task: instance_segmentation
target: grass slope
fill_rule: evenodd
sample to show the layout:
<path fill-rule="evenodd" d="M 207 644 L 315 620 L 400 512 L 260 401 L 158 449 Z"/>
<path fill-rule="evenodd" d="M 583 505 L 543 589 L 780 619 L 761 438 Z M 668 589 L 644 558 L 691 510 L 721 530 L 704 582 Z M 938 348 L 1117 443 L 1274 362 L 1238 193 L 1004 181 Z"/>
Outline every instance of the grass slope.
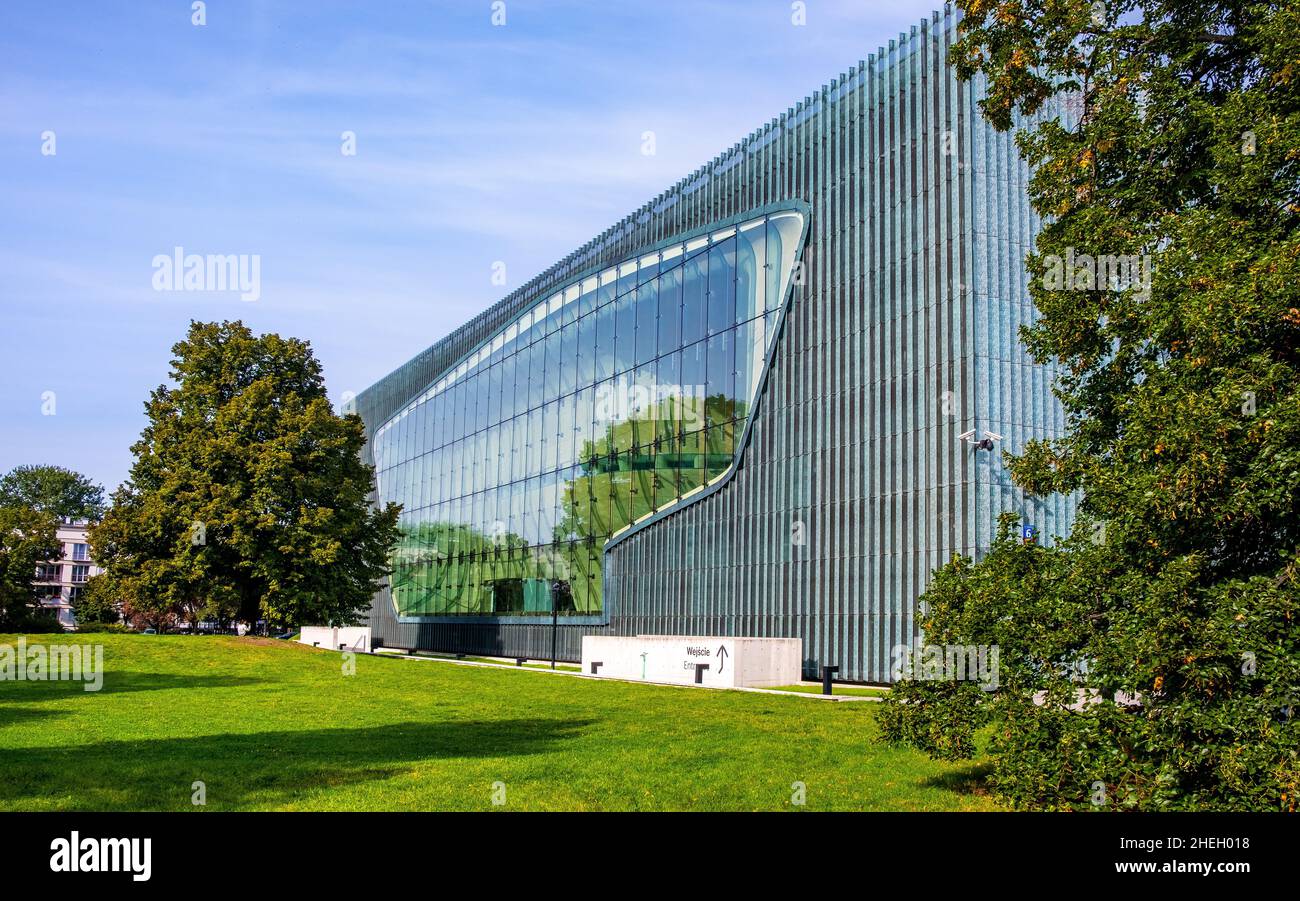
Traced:
<path fill-rule="evenodd" d="M 792 782 L 806 784 L 806 809 L 875 810 L 989 809 L 993 803 L 976 789 L 978 769 L 933 762 L 916 753 L 877 745 L 873 704 L 837 704 L 776 695 L 650 686 L 436 662 L 358 656 L 354 676 L 343 676 L 340 655 L 271 639 L 87 634 L 82 637 L 29 636 L 29 644 L 51 639 L 103 643 L 106 676 L 98 694 L 70 682 L 0 682 L 0 810 L 190 810 L 193 781 L 206 782 L 207 809 L 376 810 L 492 810 L 493 782 L 506 783 L 506 810 L 734 810 L 791 809 Z"/>

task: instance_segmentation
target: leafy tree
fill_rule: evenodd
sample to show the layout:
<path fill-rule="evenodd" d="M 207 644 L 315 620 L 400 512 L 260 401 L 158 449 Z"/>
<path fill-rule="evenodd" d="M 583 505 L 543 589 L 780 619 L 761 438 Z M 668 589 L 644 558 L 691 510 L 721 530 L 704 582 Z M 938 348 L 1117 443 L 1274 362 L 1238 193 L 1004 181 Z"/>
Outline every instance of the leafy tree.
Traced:
<path fill-rule="evenodd" d="M 916 680 L 902 683 L 885 710 L 885 736 L 949 758 L 971 755 L 979 727 L 990 726 L 994 786 L 1013 804 L 1038 808 L 1296 810 L 1300 786 L 1300 720 L 1294 716 L 1300 677 L 1300 71 L 1300 5 L 1242 0 L 958 0 L 966 15 L 955 52 L 962 77 L 986 77 L 985 115 L 999 128 L 1026 125 L 1017 142 L 1033 169 L 1029 197 L 1045 223 L 1027 267 L 1040 319 L 1021 334 L 1037 361 L 1057 361 L 1068 431 L 1060 440 L 1030 442 L 1021 456 L 1008 459 L 1015 481 L 1031 493 L 1081 492 L 1082 511 L 1073 533 L 1053 548 L 1018 544 L 1006 524 L 992 552 L 978 564 L 959 559 L 938 573 L 922 604 L 926 641 L 1000 645 L 1001 679 L 994 693 L 972 685 Z M 1127 255 L 1142 260 L 1138 278 L 1102 277 L 1096 264 Z"/>
<path fill-rule="evenodd" d="M 148 423 L 132 449 L 135 457 L 128 481 L 113 494 L 113 506 L 91 534 L 95 557 L 130 617 L 148 622 L 235 615 L 252 622 L 261 616 L 275 623 L 350 623 L 361 615 L 388 569 L 388 553 L 397 540 L 398 504 L 372 510 L 366 498 L 373 491 L 374 473 L 358 457 L 365 440 L 359 417 L 339 417 L 330 409 L 319 364 L 306 342 L 271 334 L 256 336 L 240 322 L 192 323 L 185 340 L 173 346 L 172 385 L 157 387 L 146 404 Z"/>
<path fill-rule="evenodd" d="M 26 465 L 14 468 L 0 479 L 0 506 L 24 506 L 65 518 L 96 521 L 104 514 L 104 489 L 76 472 L 54 465 Z"/>
<path fill-rule="evenodd" d="M 110 580 L 102 574 L 98 574 L 88 579 L 80 595 L 73 603 L 74 614 L 79 628 L 87 623 L 118 623 L 122 618 L 122 599 L 115 594 Z"/>
<path fill-rule="evenodd" d="M 50 513 L 23 506 L 0 506 L 0 632 L 50 631 L 47 621 L 53 618 L 35 610 L 36 596 L 34 582 L 38 564 L 58 558 L 60 549 L 56 536 L 56 518 Z"/>

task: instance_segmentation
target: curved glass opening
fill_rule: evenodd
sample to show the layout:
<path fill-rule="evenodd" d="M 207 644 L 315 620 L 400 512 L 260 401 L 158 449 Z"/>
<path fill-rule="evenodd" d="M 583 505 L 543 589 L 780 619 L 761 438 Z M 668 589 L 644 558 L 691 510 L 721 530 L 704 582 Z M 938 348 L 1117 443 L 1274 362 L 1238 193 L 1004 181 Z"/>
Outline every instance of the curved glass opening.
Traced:
<path fill-rule="evenodd" d="M 783 210 L 626 260 L 550 295 L 501 330 L 375 431 L 378 500 L 403 503 L 402 539 L 393 556 L 392 599 L 400 617 L 535 615 L 591 615 L 603 612 L 601 571 L 605 542 L 650 517 L 685 504 L 734 468 L 800 250 L 805 217 Z"/>

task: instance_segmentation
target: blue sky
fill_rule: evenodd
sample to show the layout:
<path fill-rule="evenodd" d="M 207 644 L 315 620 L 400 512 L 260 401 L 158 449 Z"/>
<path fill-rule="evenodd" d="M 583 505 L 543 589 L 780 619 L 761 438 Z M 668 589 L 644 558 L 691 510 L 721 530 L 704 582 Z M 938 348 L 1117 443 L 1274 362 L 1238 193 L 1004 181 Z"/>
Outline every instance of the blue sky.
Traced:
<path fill-rule="evenodd" d="M 54 463 L 81 471 L 111 489 L 126 477 L 149 390 L 166 380 L 170 350 L 192 320 L 243 319 L 252 329 L 308 338 L 323 364 L 332 399 L 359 391 L 928 14 L 938 0 L 806 0 L 806 25 L 795 26 L 789 0 L 611 0 L 599 3 L 505 0 L 505 26 L 493 26 L 491 0 L 353 2 L 208 0 L 205 26 L 193 26 L 190 0 L 107 0 L 95 3 L 7 0 L 0 8 L 0 353 L 6 388 L 0 395 L 0 472 L 22 463 Z M 178 246 L 197 254 L 258 254 L 262 294 L 250 303 L 235 292 L 161 292 L 153 289 L 153 258 Z M 356 135 L 356 155 L 342 153 L 343 132 Z M 506 285 L 491 281 L 497 261 L 505 263 Z M 641 152 L 646 131 L 654 132 L 655 154 Z"/>

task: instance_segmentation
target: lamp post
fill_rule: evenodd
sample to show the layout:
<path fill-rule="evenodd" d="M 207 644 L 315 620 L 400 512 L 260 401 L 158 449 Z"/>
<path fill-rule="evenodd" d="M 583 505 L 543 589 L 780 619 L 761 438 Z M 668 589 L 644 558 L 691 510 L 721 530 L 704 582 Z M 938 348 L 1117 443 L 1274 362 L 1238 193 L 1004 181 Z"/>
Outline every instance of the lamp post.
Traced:
<path fill-rule="evenodd" d="M 558 607 L 557 592 L 555 583 L 553 582 L 551 587 L 552 611 L 552 631 L 551 664 L 552 670 L 556 670 L 558 630 Z"/>

